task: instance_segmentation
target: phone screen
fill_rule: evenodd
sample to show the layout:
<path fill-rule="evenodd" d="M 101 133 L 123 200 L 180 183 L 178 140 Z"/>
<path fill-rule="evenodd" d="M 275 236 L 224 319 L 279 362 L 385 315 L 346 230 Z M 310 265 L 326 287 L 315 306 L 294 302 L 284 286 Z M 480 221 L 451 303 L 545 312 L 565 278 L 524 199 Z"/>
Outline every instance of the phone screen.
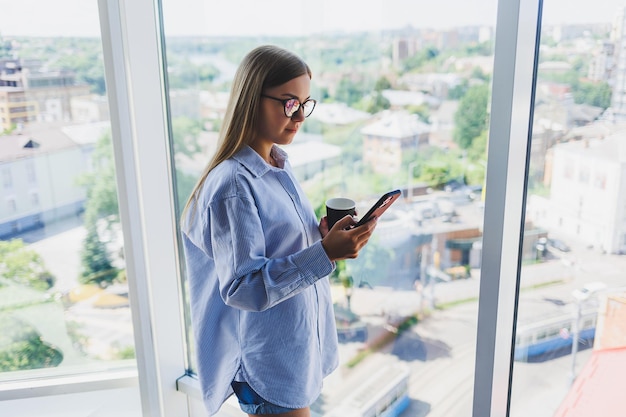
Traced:
<path fill-rule="evenodd" d="M 370 209 L 361 219 L 355 226 L 356 227 L 360 226 L 368 222 L 373 217 L 379 218 L 389 207 L 392 203 L 396 201 L 401 194 L 401 190 L 393 190 L 383 195 Z"/>

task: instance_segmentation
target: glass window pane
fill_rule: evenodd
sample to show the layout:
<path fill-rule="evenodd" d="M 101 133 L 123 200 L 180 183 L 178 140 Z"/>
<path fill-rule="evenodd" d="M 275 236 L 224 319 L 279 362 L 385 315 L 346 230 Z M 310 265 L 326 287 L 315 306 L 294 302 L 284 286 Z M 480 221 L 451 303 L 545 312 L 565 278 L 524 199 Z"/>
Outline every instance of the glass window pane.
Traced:
<path fill-rule="evenodd" d="M 331 278 L 340 353 L 340 368 L 326 380 L 323 394 L 311 408 L 320 415 L 376 415 L 384 410 L 409 416 L 433 412 L 448 416 L 468 416 L 471 412 L 483 216 L 483 190 L 497 1 L 487 0 L 476 3 L 443 1 L 429 4 L 427 11 L 413 2 L 398 1 L 300 2 L 268 2 L 260 9 L 255 1 L 210 2 L 188 0 L 182 8 L 179 1 L 164 0 L 163 5 L 169 99 L 175 165 L 177 204 L 183 207 L 199 176 L 215 151 L 234 73 L 242 57 L 255 46 L 268 43 L 282 46 L 302 56 L 312 69 L 311 95 L 318 103 L 292 144 L 284 146 L 296 176 L 320 219 L 325 213 L 325 200 L 340 196 L 356 200 L 358 213 L 362 215 L 383 192 L 398 188 L 403 196 L 381 217 L 374 236 L 357 259 L 341 262 Z M 198 369 L 190 330 L 189 370 L 193 373 Z"/>
<path fill-rule="evenodd" d="M 616 390 L 624 380 L 623 365 L 626 361 L 626 300 L 624 291 L 626 263 L 626 197 L 626 143 L 624 95 L 626 64 L 624 29 L 624 8 L 610 1 L 567 3 L 554 0 L 544 2 L 529 173 L 520 293 L 512 387 L 511 416 L 620 415 L 623 403 Z"/>
<path fill-rule="evenodd" d="M 24 378 L 39 378 L 136 366 L 122 237 L 118 212 L 115 172 L 98 16 L 97 2 L 64 1 L 62 6 L 42 0 L 34 2 L 11 2 L 8 13 L 0 14 L 0 372 L 0 381 L 9 382 Z"/>

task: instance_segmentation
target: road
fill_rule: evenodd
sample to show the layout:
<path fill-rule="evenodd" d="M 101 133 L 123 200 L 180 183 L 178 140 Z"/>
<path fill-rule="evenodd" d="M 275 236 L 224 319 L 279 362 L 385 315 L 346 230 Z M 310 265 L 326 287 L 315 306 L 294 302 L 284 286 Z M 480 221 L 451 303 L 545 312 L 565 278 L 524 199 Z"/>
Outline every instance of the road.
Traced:
<path fill-rule="evenodd" d="M 478 302 L 469 301 L 443 310 L 435 310 L 425 319 L 399 337 L 392 345 L 361 363 L 360 367 L 377 367 L 386 361 L 390 364 L 400 361 L 410 368 L 411 376 L 409 391 L 411 403 L 403 415 L 407 417 L 468 417 L 472 411 Z M 572 291 L 581 288 L 588 283 L 598 281 L 604 282 L 610 291 L 623 290 L 626 283 L 626 256 L 603 254 L 583 248 L 576 248 L 571 252 L 545 263 L 527 265 L 522 268 L 519 313 L 520 320 L 533 322 L 549 314 L 561 314 L 573 317 L 575 306 Z M 510 417 L 532 416 L 537 417 L 551 417 L 570 388 L 571 354 L 565 354 L 534 363 L 514 362 Z M 383 316 L 403 315 L 407 310 L 418 308 L 422 300 L 417 293 L 408 291 L 395 291 L 389 288 L 372 290 L 360 288 L 355 290 L 351 300 L 353 309 L 372 325 L 380 324 Z M 472 279 L 437 284 L 434 293 L 436 301 L 440 304 L 457 300 L 478 299 L 480 273 L 475 273 Z M 576 373 L 580 371 L 591 356 L 592 349 L 580 350 L 576 357 Z"/>
<path fill-rule="evenodd" d="M 410 406 L 402 415 L 408 417 L 471 417 L 472 410 L 475 356 L 475 345 L 478 303 L 472 302 L 443 310 L 437 310 L 426 319 L 404 333 L 393 343 L 358 365 L 362 372 L 372 372 L 382 366 L 403 362 L 409 367 L 411 376 L 409 386 Z M 515 362 L 513 373 L 512 404 L 511 417 L 531 415 L 535 417 L 552 417 L 554 412 L 569 389 L 570 354 L 537 363 Z M 578 372 L 590 357 L 591 349 L 579 351 L 577 358 Z M 539 298 L 550 297 L 555 288 L 536 289 L 534 293 Z"/>

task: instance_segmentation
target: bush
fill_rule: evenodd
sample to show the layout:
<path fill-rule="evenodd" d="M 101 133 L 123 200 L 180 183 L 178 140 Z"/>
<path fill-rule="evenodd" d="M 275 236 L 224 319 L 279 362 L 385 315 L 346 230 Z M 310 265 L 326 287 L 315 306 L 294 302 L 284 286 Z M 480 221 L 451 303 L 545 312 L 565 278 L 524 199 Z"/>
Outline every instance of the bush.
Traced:
<path fill-rule="evenodd" d="M 47 343 L 43 341 L 40 335 L 33 327 L 10 315 L 0 315 L 0 372 L 45 368 L 58 366 L 63 360 L 63 353 Z"/>

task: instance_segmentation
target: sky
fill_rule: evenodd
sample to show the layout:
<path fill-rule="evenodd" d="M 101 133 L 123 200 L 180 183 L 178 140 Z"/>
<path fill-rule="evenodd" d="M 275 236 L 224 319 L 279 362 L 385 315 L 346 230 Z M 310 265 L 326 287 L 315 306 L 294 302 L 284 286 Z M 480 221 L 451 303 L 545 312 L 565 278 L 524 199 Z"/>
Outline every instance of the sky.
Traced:
<path fill-rule="evenodd" d="M 289 34 L 298 35 L 332 31 L 343 31 L 347 32 L 396 28 L 407 26 L 441 29 L 467 25 L 486 25 L 491 26 L 495 25 L 497 0 L 305 0 L 162 0 L 163 5 L 166 36 L 197 35 L 247 35 L 263 33 L 269 35 Z M 98 6 L 96 0 L 0 0 L 0 36 L 99 36 Z M 544 24 L 610 22 L 620 6 L 626 6 L 626 0 L 544 0 Z"/>

